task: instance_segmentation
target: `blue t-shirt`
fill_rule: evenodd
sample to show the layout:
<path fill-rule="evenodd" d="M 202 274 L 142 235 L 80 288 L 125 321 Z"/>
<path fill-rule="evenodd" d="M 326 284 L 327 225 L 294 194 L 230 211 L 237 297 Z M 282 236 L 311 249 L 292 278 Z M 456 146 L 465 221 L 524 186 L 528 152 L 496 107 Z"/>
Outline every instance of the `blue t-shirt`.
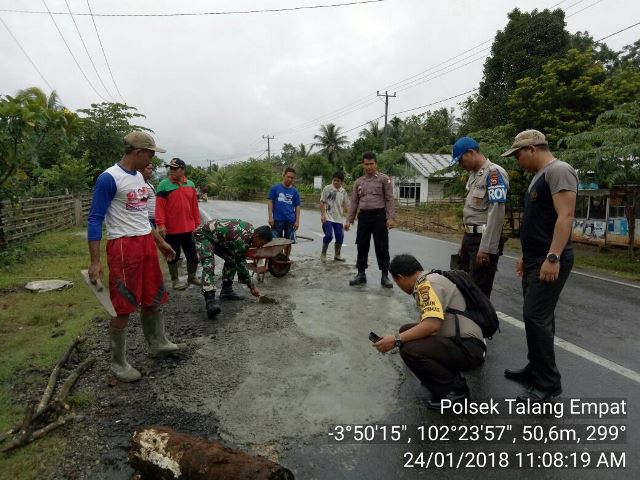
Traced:
<path fill-rule="evenodd" d="M 282 183 L 275 185 L 270 189 L 268 197 L 273 203 L 273 217 L 275 221 L 285 221 L 291 223 L 295 223 L 295 208 L 300 205 L 300 197 L 296 188 L 292 187 L 285 187 Z"/>

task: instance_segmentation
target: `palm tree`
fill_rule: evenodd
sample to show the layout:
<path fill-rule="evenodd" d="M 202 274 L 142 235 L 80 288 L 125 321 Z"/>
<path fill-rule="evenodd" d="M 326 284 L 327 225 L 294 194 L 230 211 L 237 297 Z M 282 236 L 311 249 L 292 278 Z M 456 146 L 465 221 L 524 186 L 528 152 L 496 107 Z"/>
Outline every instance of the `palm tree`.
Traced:
<path fill-rule="evenodd" d="M 60 98 L 56 91 L 53 89 L 48 98 L 44 91 L 37 87 L 31 87 L 17 91 L 16 98 L 33 102 L 37 104 L 46 110 L 61 111 L 65 108 L 60 102 Z"/>
<path fill-rule="evenodd" d="M 298 148 L 299 154 L 300 157 L 304 158 L 309 156 L 314 145 L 312 145 L 307 149 L 306 145 L 302 143 L 301 143 Z"/>
<path fill-rule="evenodd" d="M 378 120 L 377 120 L 367 122 L 368 127 L 360 131 L 359 135 L 363 138 L 372 138 L 376 139 L 381 137 L 383 133 L 380 128 Z"/>
<path fill-rule="evenodd" d="M 341 163 L 340 156 L 345 150 L 349 143 L 346 135 L 342 135 L 342 128 L 332 123 L 320 126 L 320 134 L 313 135 L 316 142 L 311 147 L 319 147 L 321 148 L 320 152 L 327 157 L 332 164 L 336 167 Z"/>

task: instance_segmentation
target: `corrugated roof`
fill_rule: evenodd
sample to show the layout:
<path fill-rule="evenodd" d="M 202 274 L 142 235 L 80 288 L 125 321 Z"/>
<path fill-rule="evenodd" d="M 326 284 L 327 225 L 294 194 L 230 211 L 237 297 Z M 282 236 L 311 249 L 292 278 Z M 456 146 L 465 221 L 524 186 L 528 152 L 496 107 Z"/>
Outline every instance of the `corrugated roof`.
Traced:
<path fill-rule="evenodd" d="M 404 158 L 422 175 L 428 178 L 438 171 L 449 166 L 451 161 L 451 155 L 443 154 L 419 153 L 405 153 Z M 454 177 L 456 172 L 449 172 L 446 174 L 438 174 L 437 177 Z"/>

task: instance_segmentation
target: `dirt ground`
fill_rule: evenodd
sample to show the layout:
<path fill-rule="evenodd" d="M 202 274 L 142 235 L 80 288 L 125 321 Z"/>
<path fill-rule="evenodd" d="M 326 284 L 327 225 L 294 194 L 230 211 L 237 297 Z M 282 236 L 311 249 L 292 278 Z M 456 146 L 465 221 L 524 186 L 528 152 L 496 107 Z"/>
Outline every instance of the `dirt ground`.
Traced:
<path fill-rule="evenodd" d="M 126 461 L 130 437 L 137 428 L 153 425 L 163 425 L 210 439 L 219 439 L 229 446 L 264 455 L 276 462 L 286 450 L 298 448 L 315 437 L 325 434 L 331 423 L 370 423 L 383 418 L 392 410 L 403 375 L 399 355 L 379 355 L 367 339 L 370 330 L 381 334 L 391 331 L 386 319 L 412 315 L 409 297 L 380 288 L 377 270 L 372 271 L 370 283 L 354 297 L 354 288 L 347 286 L 353 268 L 336 262 L 320 263 L 316 258 L 300 257 L 287 277 L 276 279 L 268 274 L 260 289 L 279 302 L 272 305 L 259 304 L 241 284 L 235 287 L 247 297 L 244 301 L 224 303 L 222 313 L 213 321 L 206 319 L 203 300 L 197 288 L 193 286 L 183 292 L 173 292 L 164 312 L 170 338 L 187 343 L 187 350 L 178 356 L 159 360 L 149 359 L 137 316 L 132 318 L 129 336 L 129 362 L 143 372 L 142 380 L 133 384 L 111 384 L 108 373 L 107 317 L 95 321 L 88 348 L 96 352 L 99 360 L 89 376 L 80 382 L 77 389 L 92 392 L 96 399 L 90 407 L 84 407 L 87 420 L 68 428 L 69 449 L 61 458 L 55 477 L 86 479 L 129 479 L 133 472 Z M 366 416 L 360 406 L 367 401 Z M 293 472 L 302 478 L 304 472 Z"/>

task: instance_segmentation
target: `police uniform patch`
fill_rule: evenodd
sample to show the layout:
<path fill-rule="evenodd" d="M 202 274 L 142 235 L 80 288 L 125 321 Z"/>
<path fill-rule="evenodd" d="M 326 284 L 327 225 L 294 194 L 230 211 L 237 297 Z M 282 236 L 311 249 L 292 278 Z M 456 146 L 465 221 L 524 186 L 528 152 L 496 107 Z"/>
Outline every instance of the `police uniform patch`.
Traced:
<path fill-rule="evenodd" d="M 489 174 L 486 181 L 487 185 L 488 201 L 489 204 L 495 204 L 506 203 L 507 197 L 507 187 L 503 178 L 498 169 L 495 168 L 490 170 Z"/>
<path fill-rule="evenodd" d="M 444 312 L 440 300 L 428 280 L 424 279 L 417 284 L 415 289 L 416 291 L 416 300 L 417 304 L 420 309 L 420 319 L 422 321 L 428 318 L 437 318 L 444 321 Z"/>

